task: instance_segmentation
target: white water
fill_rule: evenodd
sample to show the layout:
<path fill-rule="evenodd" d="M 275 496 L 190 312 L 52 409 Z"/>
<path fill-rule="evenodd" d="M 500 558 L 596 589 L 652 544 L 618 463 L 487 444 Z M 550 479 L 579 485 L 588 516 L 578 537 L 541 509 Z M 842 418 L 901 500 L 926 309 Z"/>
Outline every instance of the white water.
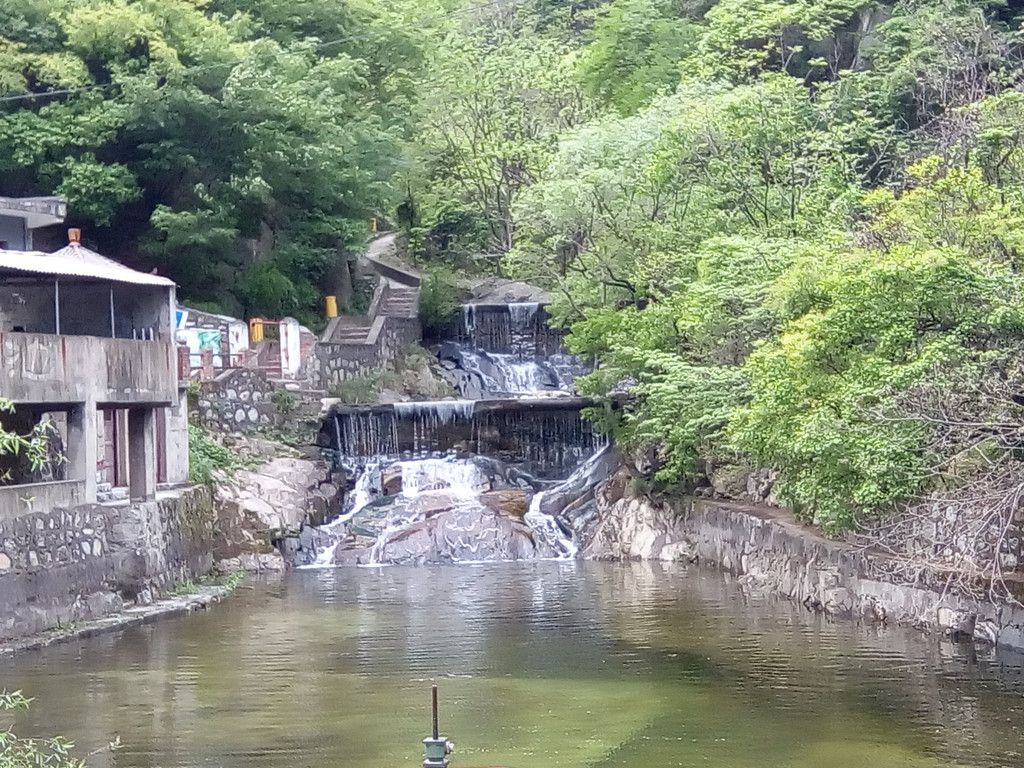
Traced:
<path fill-rule="evenodd" d="M 355 485 L 345 502 L 345 511 L 339 517 L 320 528 L 321 532 L 340 537 L 344 536 L 347 523 L 371 502 L 376 494 L 380 492 L 381 484 L 381 465 L 378 460 L 367 464 L 358 475 Z M 334 555 L 341 538 L 319 552 L 310 567 L 332 567 Z"/>
<path fill-rule="evenodd" d="M 492 487 L 491 477 L 475 461 L 449 457 L 400 461 L 390 463 L 374 462 L 368 463 L 358 477 L 341 516 L 320 530 L 337 540 L 323 548 L 309 567 L 316 568 L 333 567 L 335 554 L 340 542 L 347 535 L 349 523 L 375 499 L 383 493 L 383 478 L 388 470 L 398 469 L 401 474 L 401 496 L 408 500 L 439 490 L 450 497 L 450 503 L 468 510 L 480 507 L 479 495 Z M 600 451 L 578 468 L 570 477 L 546 490 L 534 494 L 523 520 L 539 541 L 543 541 L 550 551 L 556 552 L 555 559 L 571 559 L 577 557 L 579 546 L 571 535 L 567 535 L 555 517 L 542 511 L 542 502 L 551 495 L 582 491 L 594 486 L 601 478 L 595 470 L 605 451 Z M 391 519 L 380 535 L 371 555 L 375 561 L 379 545 L 406 528 L 422 521 L 423 513 L 414 511 L 410 507 L 410 512 Z"/>
<path fill-rule="evenodd" d="M 433 416 L 441 424 L 448 424 L 458 419 L 468 420 L 473 417 L 475 401 L 469 400 L 443 400 L 439 401 L 394 402 L 394 408 L 396 415 L 400 418 L 406 418 L 427 415 Z"/>
<path fill-rule="evenodd" d="M 557 559 L 572 559 L 578 554 L 578 546 L 572 537 L 566 535 L 553 516 L 541 512 L 541 504 L 546 491 L 540 491 L 532 497 L 529 509 L 524 516 L 524 520 L 528 526 L 561 553 Z"/>
<path fill-rule="evenodd" d="M 590 457 L 575 470 L 568 478 L 552 487 L 536 494 L 532 498 L 529 510 L 524 517 L 525 522 L 535 531 L 547 537 L 548 542 L 564 553 L 563 558 L 575 558 L 579 549 L 578 544 L 572 536 L 567 536 L 553 516 L 543 512 L 541 508 L 544 498 L 549 495 L 559 495 L 569 493 L 580 495 L 597 485 L 605 476 L 603 464 L 609 450 L 607 445 Z"/>
<path fill-rule="evenodd" d="M 520 396 L 537 395 L 549 391 L 567 390 L 568 386 L 550 365 L 532 360 L 522 360 L 513 354 L 479 353 L 464 351 L 462 355 L 462 364 L 467 373 L 477 377 L 482 390 L 489 396 L 502 395 Z"/>
<path fill-rule="evenodd" d="M 517 302 L 508 304 L 509 312 L 513 330 L 518 331 L 530 330 L 530 326 L 536 315 L 541 305 L 539 302 Z"/>
<path fill-rule="evenodd" d="M 474 462 L 462 459 L 445 458 L 439 459 L 429 459 L 397 462 L 402 474 L 402 495 L 411 498 L 426 492 L 437 490 L 449 490 L 454 496 L 462 498 L 474 498 L 481 492 L 490 489 L 490 480 Z"/>

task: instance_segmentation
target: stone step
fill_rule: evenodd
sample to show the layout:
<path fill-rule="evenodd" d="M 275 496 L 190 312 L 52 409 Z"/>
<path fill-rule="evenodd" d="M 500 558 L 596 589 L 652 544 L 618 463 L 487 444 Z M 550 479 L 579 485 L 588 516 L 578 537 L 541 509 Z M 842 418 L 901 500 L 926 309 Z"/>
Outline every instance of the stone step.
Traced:
<path fill-rule="evenodd" d="M 367 331 L 360 334 L 349 333 L 343 334 L 336 334 L 332 336 L 332 341 L 336 342 L 340 342 L 344 341 L 353 342 L 365 340 L 368 335 Z"/>

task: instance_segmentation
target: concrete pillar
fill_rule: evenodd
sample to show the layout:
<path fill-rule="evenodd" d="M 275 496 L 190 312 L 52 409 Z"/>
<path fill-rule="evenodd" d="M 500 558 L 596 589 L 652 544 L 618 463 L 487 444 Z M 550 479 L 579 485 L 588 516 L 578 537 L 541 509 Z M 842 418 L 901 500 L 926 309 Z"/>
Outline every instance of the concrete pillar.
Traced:
<path fill-rule="evenodd" d="M 281 373 L 284 378 L 295 378 L 299 371 L 301 360 L 301 347 L 300 324 L 294 318 L 285 318 L 280 321 L 279 326 L 280 331 L 279 335 L 281 360 Z"/>
<path fill-rule="evenodd" d="M 156 488 L 155 421 L 153 408 L 140 408 L 128 409 L 129 475 L 129 495 L 132 500 L 151 500 L 155 498 Z"/>
<path fill-rule="evenodd" d="M 180 395 L 178 404 L 167 409 L 166 426 L 167 483 L 175 485 L 189 483 L 188 426 L 188 416 L 187 393 L 183 391 Z"/>
<path fill-rule="evenodd" d="M 67 425 L 67 439 L 66 454 L 68 465 L 67 479 L 84 481 L 85 487 L 83 498 L 88 503 L 95 503 L 97 495 L 98 436 L 97 425 L 97 409 L 94 401 L 87 401 L 72 407 L 68 412 Z"/>

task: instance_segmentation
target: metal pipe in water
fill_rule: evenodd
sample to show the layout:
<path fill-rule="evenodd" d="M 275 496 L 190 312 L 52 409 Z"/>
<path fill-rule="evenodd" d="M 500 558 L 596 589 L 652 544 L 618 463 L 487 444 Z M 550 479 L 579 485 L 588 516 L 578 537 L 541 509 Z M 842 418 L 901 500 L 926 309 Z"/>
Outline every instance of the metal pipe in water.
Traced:
<path fill-rule="evenodd" d="M 438 686 L 433 684 L 432 689 L 432 738 L 436 741 L 439 737 L 438 708 Z"/>

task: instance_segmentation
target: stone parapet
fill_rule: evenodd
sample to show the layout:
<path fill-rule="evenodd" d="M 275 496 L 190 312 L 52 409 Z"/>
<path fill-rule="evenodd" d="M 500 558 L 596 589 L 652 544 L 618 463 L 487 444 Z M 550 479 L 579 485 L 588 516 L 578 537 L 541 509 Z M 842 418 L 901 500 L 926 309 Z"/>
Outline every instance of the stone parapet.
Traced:
<path fill-rule="evenodd" d="M 902 624 L 949 633 L 1024 652 L 1024 605 L 990 596 L 973 596 L 949 587 L 957 574 L 921 569 L 911 576 L 896 557 L 825 537 L 798 523 L 783 510 L 690 498 L 670 504 L 628 495 L 620 478 L 607 482 L 598 492 L 598 523 L 587 534 L 582 553 L 586 558 L 689 561 L 722 568 L 740 576 L 749 586 L 778 593 L 813 610 L 860 621 Z"/>
<path fill-rule="evenodd" d="M 49 334 L 0 333 L 0 395 L 17 403 L 75 403 L 88 401 L 111 404 L 174 405 L 178 400 L 177 348 L 170 340 L 111 339 L 92 336 L 61 336 Z"/>

